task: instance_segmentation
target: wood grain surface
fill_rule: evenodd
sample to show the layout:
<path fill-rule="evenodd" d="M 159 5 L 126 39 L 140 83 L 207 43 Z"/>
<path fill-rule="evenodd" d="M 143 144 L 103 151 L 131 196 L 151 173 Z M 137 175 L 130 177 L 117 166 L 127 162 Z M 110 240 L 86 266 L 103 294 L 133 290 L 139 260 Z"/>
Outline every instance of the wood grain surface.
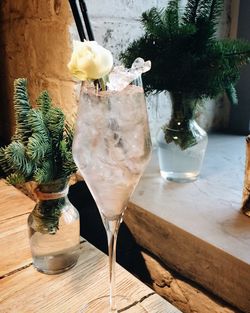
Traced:
<path fill-rule="evenodd" d="M 35 204 L 35 202 L 33 201 L 16 188 L 8 184 L 5 180 L 1 179 L 0 180 L 0 222 L 7 219 L 17 216 L 29 213 L 34 208 Z"/>
<path fill-rule="evenodd" d="M 0 286 L 0 312 L 45 313 L 79 312 L 82 306 L 92 299 L 108 293 L 108 261 L 106 256 L 88 243 L 81 244 L 81 252 L 79 260 L 76 266 L 72 269 L 62 274 L 56 275 L 47 275 L 37 272 L 32 265 L 20 271 L 18 271 L 9 276 L 2 279 Z M 177 313 L 179 311 L 121 267 L 117 265 L 117 273 L 116 277 L 117 283 L 117 293 L 131 298 L 135 301 L 143 300 L 142 303 L 149 313 Z"/>
<path fill-rule="evenodd" d="M 29 247 L 27 228 L 27 222 L 28 212 L 34 207 L 34 202 L 13 187 L 6 185 L 5 181 L 0 181 L 0 211 L 1 215 L 0 226 L 0 249 L 1 253 L 0 264 L 0 313 L 79 313 L 84 305 L 95 298 L 108 294 L 108 257 L 86 241 L 82 242 L 79 250 L 80 256 L 78 262 L 75 267 L 61 274 L 55 275 L 48 275 L 40 273 L 33 267 Z M 181 312 L 120 266 L 117 264 L 116 276 L 117 294 L 131 298 L 133 302 L 141 302 L 148 313 L 176 313 Z M 98 308 L 98 312 L 92 313 L 108 313 Z M 132 309 L 125 312 L 132 312 L 139 313 Z"/>

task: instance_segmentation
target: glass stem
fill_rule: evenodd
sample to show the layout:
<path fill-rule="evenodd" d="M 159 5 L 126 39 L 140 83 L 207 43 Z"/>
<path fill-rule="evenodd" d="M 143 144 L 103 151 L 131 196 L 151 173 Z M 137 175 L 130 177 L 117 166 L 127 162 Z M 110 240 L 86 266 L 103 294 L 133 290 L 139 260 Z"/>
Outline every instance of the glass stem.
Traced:
<path fill-rule="evenodd" d="M 104 217 L 104 224 L 106 229 L 108 242 L 109 262 L 109 272 L 110 292 L 110 296 L 109 294 L 110 300 L 110 313 L 112 312 L 113 313 L 117 312 L 115 295 L 116 296 L 115 274 L 116 256 L 116 248 L 117 238 L 119 227 L 121 222 L 121 218 L 120 217 L 116 219 L 112 220 L 109 220 Z"/>

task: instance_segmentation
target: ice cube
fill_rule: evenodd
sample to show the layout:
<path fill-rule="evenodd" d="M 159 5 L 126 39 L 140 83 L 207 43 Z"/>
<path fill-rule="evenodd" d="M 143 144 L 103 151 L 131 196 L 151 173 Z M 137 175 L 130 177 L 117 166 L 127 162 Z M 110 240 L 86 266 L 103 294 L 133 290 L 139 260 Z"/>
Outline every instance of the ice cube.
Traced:
<path fill-rule="evenodd" d="M 151 66 L 151 61 L 146 61 L 146 62 L 141 58 L 137 58 L 133 63 L 131 69 L 127 69 L 122 66 L 116 66 L 109 75 L 109 81 L 107 84 L 109 90 L 112 91 L 120 91 L 127 87 L 131 82 L 137 79 L 141 76 L 141 74 L 146 72 L 150 70 Z"/>
<path fill-rule="evenodd" d="M 131 69 L 132 71 L 140 73 L 138 74 L 140 75 L 148 71 L 151 69 L 151 61 L 149 61 L 149 60 L 145 62 L 144 59 L 143 59 L 139 57 L 139 58 L 136 59 L 133 63 Z"/>

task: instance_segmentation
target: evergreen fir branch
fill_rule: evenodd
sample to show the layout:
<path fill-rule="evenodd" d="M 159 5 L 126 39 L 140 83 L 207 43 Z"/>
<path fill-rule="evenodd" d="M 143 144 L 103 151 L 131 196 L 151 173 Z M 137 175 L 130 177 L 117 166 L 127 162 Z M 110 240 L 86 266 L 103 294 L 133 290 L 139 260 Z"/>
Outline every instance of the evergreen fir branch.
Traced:
<path fill-rule="evenodd" d="M 50 155 L 52 154 L 52 150 L 51 145 L 48 140 L 44 140 L 43 136 L 42 136 L 38 133 L 33 133 L 31 137 L 29 139 L 27 147 L 27 153 L 31 160 L 35 161 L 39 161 L 45 157 L 47 155 L 45 154 Z"/>
<path fill-rule="evenodd" d="M 12 141 L 5 149 L 5 157 L 12 172 L 17 172 L 15 171 L 22 173 L 25 177 L 27 180 L 32 174 L 33 169 L 33 165 L 32 163 L 27 157 L 23 143 L 15 141 Z"/>
<path fill-rule="evenodd" d="M 28 116 L 28 121 L 33 134 L 34 133 L 40 134 L 40 135 L 44 140 L 48 142 L 49 140 L 49 134 L 45 124 L 44 119 L 42 112 L 42 111 L 35 109 L 31 109 Z"/>
<path fill-rule="evenodd" d="M 171 12 L 172 18 L 172 20 L 171 18 L 173 24 L 177 27 L 179 26 L 179 4 L 180 0 L 170 0 L 168 4 L 167 10 L 165 10 Z"/>
<path fill-rule="evenodd" d="M 29 101 L 27 89 L 27 80 L 23 78 L 20 78 L 15 80 L 14 85 L 14 104 L 16 123 L 16 130 L 15 137 L 22 141 L 23 143 L 27 142 L 28 138 L 30 134 L 30 129 L 29 124 L 27 120 L 28 114 L 31 108 Z"/>
<path fill-rule="evenodd" d="M 71 173 L 76 171 L 77 169 L 77 168 L 73 159 L 71 148 L 71 144 L 69 147 L 69 142 L 65 141 L 67 140 L 62 140 L 60 144 L 60 148 L 62 157 L 62 170 L 63 168 L 62 174 L 63 176 L 68 177 Z"/>
<path fill-rule="evenodd" d="M 190 13 L 190 19 L 187 19 L 185 15 L 184 20 L 188 23 L 192 23 L 196 25 L 198 25 L 198 21 L 204 21 L 212 27 L 214 33 L 216 31 L 215 27 L 218 23 L 218 20 L 221 15 L 223 8 L 223 0 L 196 0 L 198 1 L 189 0 L 185 10 L 189 16 Z"/>
<path fill-rule="evenodd" d="M 212 2 L 214 7 L 214 5 L 213 0 L 200 0 L 197 8 L 196 15 L 196 19 L 195 23 L 197 23 L 198 20 L 203 19 L 201 20 L 211 21 L 210 18 L 211 10 L 212 6 Z M 218 3 L 218 0 L 215 1 Z"/>
<path fill-rule="evenodd" d="M 138 39 L 132 42 L 125 51 L 119 56 L 126 67 L 130 67 L 134 60 L 139 56 L 147 60 L 151 60 L 152 64 L 151 71 L 143 75 L 144 88 L 146 93 L 154 93 L 163 91 L 178 92 L 189 98 L 193 97 L 193 99 L 213 98 L 227 90 L 232 90 L 232 86 L 235 86 L 240 76 L 240 68 L 244 65 L 250 63 L 250 43 L 242 40 L 223 40 L 215 38 L 215 34 L 218 18 L 222 11 L 222 0 L 188 0 L 182 20 L 178 25 L 175 13 L 175 19 L 163 18 L 164 14 L 171 12 L 175 12 L 174 5 L 177 5 L 178 1 L 171 1 L 171 9 L 168 5 L 165 9 L 159 10 L 155 8 L 147 12 L 144 16 L 144 24 L 146 23 L 145 33 Z M 233 102 L 234 97 L 230 97 Z"/>
<path fill-rule="evenodd" d="M 68 177 L 72 172 L 76 172 L 77 168 L 73 159 L 72 151 L 73 137 L 73 130 L 71 126 L 66 122 L 65 125 L 65 129 L 64 138 L 61 142 L 60 147 L 62 158 L 63 166 L 63 172 L 66 177 Z"/>
<path fill-rule="evenodd" d="M 171 0 L 168 5 L 167 9 L 163 10 L 158 9 L 154 7 L 148 11 L 143 13 L 141 20 L 144 26 L 145 30 L 149 37 L 156 40 L 156 39 L 161 37 L 164 33 L 164 37 L 168 37 L 170 38 L 178 33 L 179 23 L 179 0 Z"/>
<path fill-rule="evenodd" d="M 224 56 L 226 57 L 230 57 L 228 58 L 236 56 L 242 57 L 243 61 L 244 60 L 246 55 L 249 56 L 250 54 L 250 50 L 248 50 L 244 51 L 233 52 L 225 53 Z M 248 58 L 246 63 L 243 64 L 248 64 L 249 62 Z"/>
<path fill-rule="evenodd" d="M 141 21 L 147 34 L 150 36 L 150 35 L 154 37 L 158 37 L 162 32 L 163 31 L 162 26 L 161 11 L 154 7 L 148 11 L 144 12 L 142 15 Z"/>
<path fill-rule="evenodd" d="M 34 173 L 34 180 L 40 184 L 45 183 L 47 183 L 54 180 L 56 177 L 55 178 L 54 168 L 52 160 L 48 159 L 46 160 L 45 160 L 41 163 L 40 167 L 38 167 Z"/>
<path fill-rule="evenodd" d="M 201 50 L 201 51 L 205 49 L 207 45 L 212 44 L 212 42 L 215 36 L 216 32 L 216 27 L 218 23 L 218 16 L 221 14 L 222 10 L 222 6 L 221 1 L 224 1 L 222 0 L 200 0 L 197 8 L 196 15 L 195 25 L 197 30 L 196 33 L 195 37 L 196 43 L 196 49 Z"/>
<path fill-rule="evenodd" d="M 50 154 L 52 153 L 51 142 L 48 131 L 46 127 L 43 114 L 41 110 L 39 109 L 32 109 L 29 114 L 29 118 L 28 119 L 32 130 L 32 134 L 29 138 L 27 146 L 27 153 L 31 159 L 35 161 L 35 160 L 39 161 L 40 159 L 45 157 L 46 154 Z"/>
<path fill-rule="evenodd" d="M 210 7 L 210 9 L 209 20 L 214 24 L 212 25 L 216 26 L 221 15 L 223 10 L 223 0 L 212 0 Z"/>
<path fill-rule="evenodd" d="M 45 116 L 50 109 L 51 109 L 52 105 L 52 99 L 51 99 L 47 90 L 46 90 L 42 92 L 41 93 L 36 101 L 38 106 L 42 112 L 44 116 Z"/>
<path fill-rule="evenodd" d="M 47 113 L 47 125 L 50 135 L 52 138 L 52 142 L 53 146 L 58 146 L 60 141 L 63 139 L 64 126 L 65 118 L 64 114 L 60 108 L 52 107 Z"/>
<path fill-rule="evenodd" d="M 13 184 L 17 184 L 26 181 L 34 180 L 39 184 L 47 183 L 55 180 L 59 178 L 66 178 L 76 170 L 71 153 L 73 137 L 73 131 L 69 124 L 64 125 L 65 121 L 65 117 L 61 109 L 52 107 L 51 100 L 47 91 L 42 92 L 37 100 L 38 108 L 32 108 L 29 103 L 27 88 L 27 83 L 26 79 L 18 79 L 15 82 L 14 106 L 15 104 L 17 130 L 10 144 L 6 147 L 0 149 L 0 166 L 8 178 L 8 181 Z M 65 141 L 65 152 L 61 147 L 61 141 Z"/>
<path fill-rule="evenodd" d="M 70 154 L 68 158 L 68 159 L 65 160 L 63 164 L 62 171 L 63 175 L 61 176 L 66 177 L 67 177 L 71 175 L 73 173 L 77 171 L 77 168 L 73 159 L 72 154 Z"/>
<path fill-rule="evenodd" d="M 234 105 L 237 105 L 238 103 L 238 99 L 236 90 L 233 84 L 230 84 L 225 90 L 227 95 L 230 102 L 231 103 Z"/>
<path fill-rule="evenodd" d="M 197 12 L 200 0 L 189 0 L 187 3 L 185 10 L 185 13 L 183 17 L 183 20 L 185 24 L 195 24 L 197 16 Z"/>
<path fill-rule="evenodd" d="M 165 26 L 165 31 L 169 31 L 168 32 L 170 39 L 171 40 L 173 36 L 178 36 L 179 30 L 179 0 L 173 0 L 171 1 L 170 1 L 168 6 L 164 13 L 163 21 Z"/>
<path fill-rule="evenodd" d="M 18 185 L 25 183 L 25 178 L 22 173 L 21 173 L 16 172 L 11 174 L 6 177 L 6 181 L 10 184 L 15 186 Z"/>
<path fill-rule="evenodd" d="M 221 45 L 221 50 L 225 58 L 230 59 L 228 60 L 233 60 L 233 62 L 239 66 L 245 65 L 249 63 L 250 59 L 250 47 L 249 43 L 245 40 L 238 39 L 236 40 L 225 39 L 220 41 L 218 44 Z"/>
<path fill-rule="evenodd" d="M 162 14 L 163 29 L 167 32 L 170 37 L 171 38 L 179 33 L 179 0 L 171 0 L 167 8 Z"/>
<path fill-rule="evenodd" d="M 10 166 L 6 157 L 5 152 L 6 147 L 1 147 L 0 150 L 0 167 L 3 172 L 7 175 L 9 175 L 12 171 L 11 167 Z"/>
<path fill-rule="evenodd" d="M 68 148 L 71 148 L 73 142 L 73 138 L 74 134 L 73 129 L 67 121 L 65 123 L 65 139 L 67 143 Z"/>
<path fill-rule="evenodd" d="M 13 141 L 6 147 L 5 152 L 5 157 L 8 163 L 12 165 L 11 166 L 14 170 L 18 169 L 18 170 L 22 167 L 26 165 L 25 149 L 24 145 L 20 142 L 16 141 Z"/>

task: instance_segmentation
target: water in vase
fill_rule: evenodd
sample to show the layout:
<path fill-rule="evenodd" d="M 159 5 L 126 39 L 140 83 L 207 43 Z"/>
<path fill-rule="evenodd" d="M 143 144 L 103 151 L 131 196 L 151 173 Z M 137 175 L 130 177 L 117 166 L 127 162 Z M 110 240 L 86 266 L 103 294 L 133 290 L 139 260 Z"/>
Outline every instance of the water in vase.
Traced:
<path fill-rule="evenodd" d="M 79 214 L 72 205 L 66 205 L 63 209 L 59 221 L 59 228 L 55 234 L 50 234 L 37 229 L 37 218 L 35 214 L 30 215 L 28 220 L 29 226 L 29 234 L 33 263 L 37 270 L 49 274 L 55 274 L 60 273 L 74 266 L 78 260 L 79 254 Z"/>
<path fill-rule="evenodd" d="M 207 145 L 208 140 L 206 132 L 201 129 L 197 124 L 196 126 L 199 131 L 195 133 L 196 137 L 196 143 L 187 148 L 183 149 L 174 141 L 174 136 L 172 142 L 166 143 L 163 131 L 161 130 L 158 136 L 158 156 L 161 176 L 166 180 L 178 182 L 190 182 L 195 180 L 199 177 Z"/>

